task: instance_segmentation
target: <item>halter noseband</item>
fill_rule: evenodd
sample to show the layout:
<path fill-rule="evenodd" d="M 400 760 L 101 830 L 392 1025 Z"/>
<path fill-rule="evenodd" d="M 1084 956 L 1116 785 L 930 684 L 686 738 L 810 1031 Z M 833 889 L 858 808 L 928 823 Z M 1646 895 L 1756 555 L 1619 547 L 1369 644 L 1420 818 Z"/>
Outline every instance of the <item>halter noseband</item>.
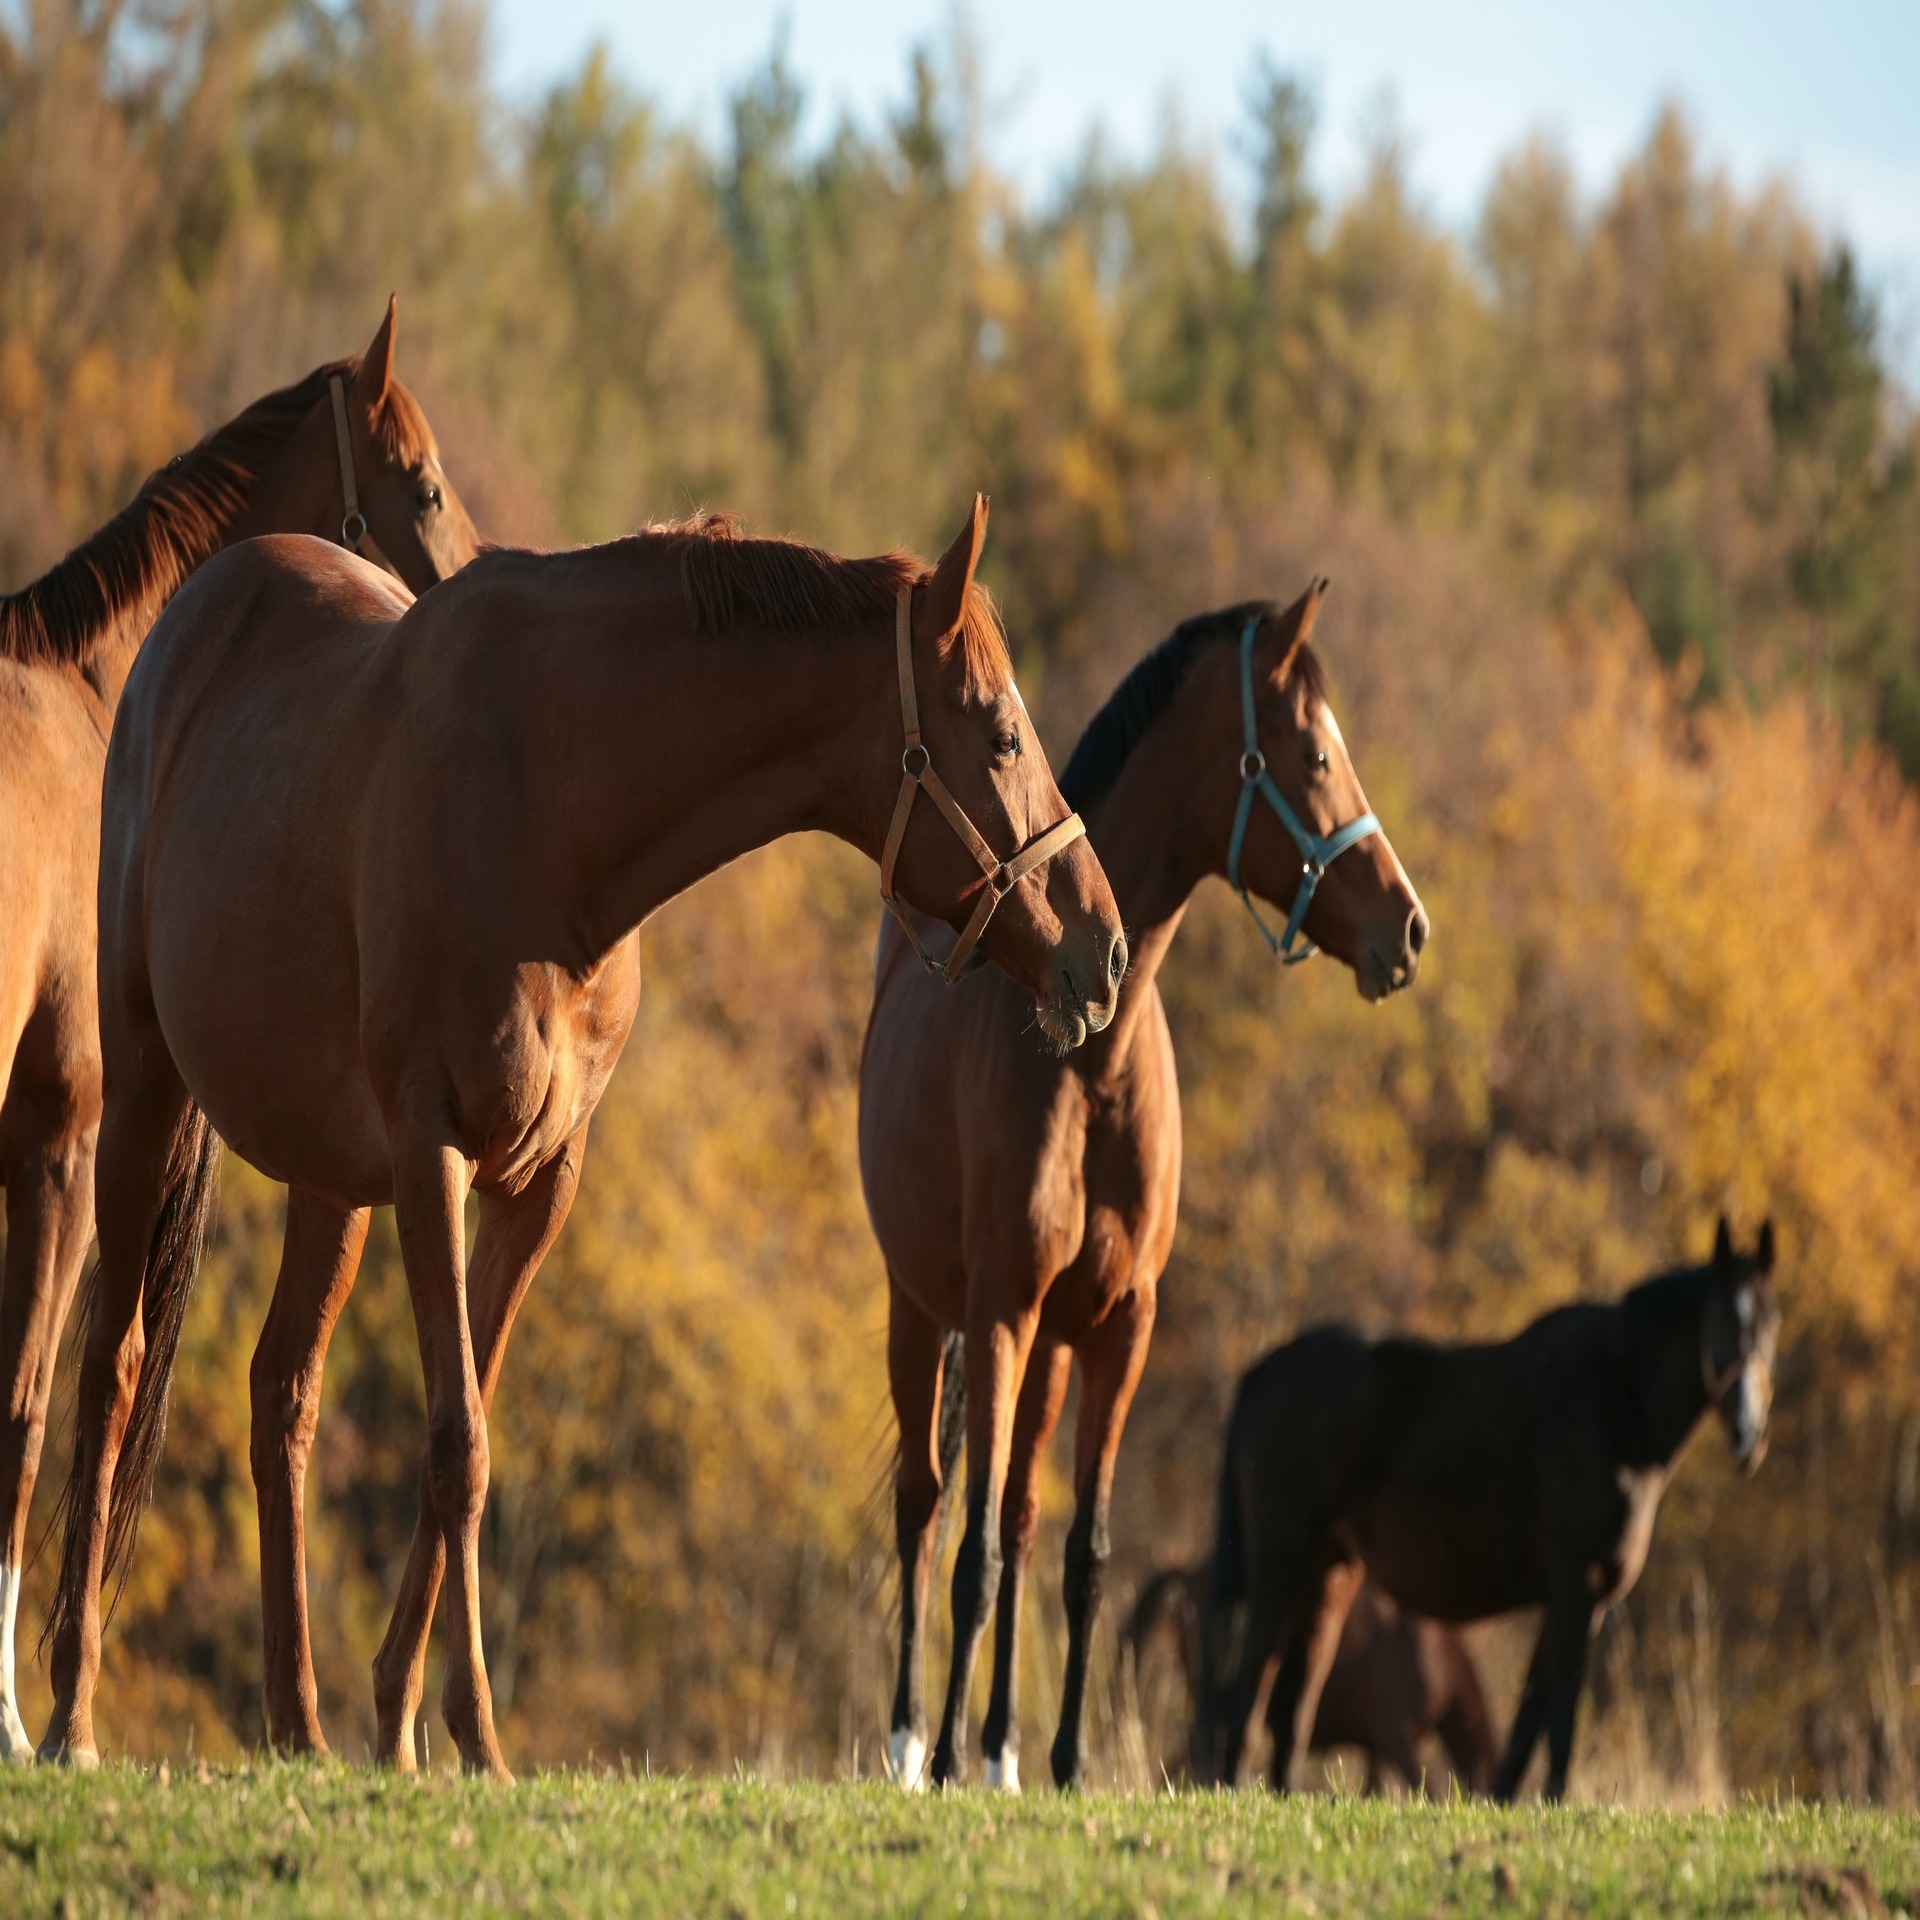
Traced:
<path fill-rule="evenodd" d="M 1303 824 L 1274 782 L 1258 740 L 1252 650 L 1260 620 L 1256 615 L 1248 617 L 1241 636 L 1240 655 L 1244 749 L 1239 762 L 1241 785 L 1229 846 L 1227 876 L 1272 951 L 1288 966 L 1310 959 L 1319 950 L 1309 941 L 1295 951 L 1308 908 L 1323 874 L 1336 858 L 1368 836 L 1383 831 L 1375 815 L 1368 811 L 1323 839 Z M 1256 793 L 1265 799 L 1295 843 L 1304 861 L 1284 935 L 1277 939 L 1257 909 L 1240 876 L 1241 857 Z"/>
<path fill-rule="evenodd" d="M 1003 863 L 993 852 L 934 769 L 920 730 L 911 643 L 911 587 L 902 587 L 896 602 L 896 653 L 905 745 L 901 760 L 903 780 L 881 858 L 880 894 L 926 969 L 952 985 L 962 976 L 1000 900 L 1021 880 L 1086 832 L 1076 812 L 1033 838 Z M 981 869 L 982 878 L 964 889 L 961 898 L 977 893 L 978 901 L 954 949 L 942 963 L 918 937 L 894 890 L 894 871 L 917 793 L 924 788 Z"/>
<path fill-rule="evenodd" d="M 344 512 L 340 532 L 340 545 L 358 554 L 367 535 L 367 521 L 359 506 L 351 440 L 342 376 L 336 373 L 330 376 L 329 383 L 342 488 Z"/>

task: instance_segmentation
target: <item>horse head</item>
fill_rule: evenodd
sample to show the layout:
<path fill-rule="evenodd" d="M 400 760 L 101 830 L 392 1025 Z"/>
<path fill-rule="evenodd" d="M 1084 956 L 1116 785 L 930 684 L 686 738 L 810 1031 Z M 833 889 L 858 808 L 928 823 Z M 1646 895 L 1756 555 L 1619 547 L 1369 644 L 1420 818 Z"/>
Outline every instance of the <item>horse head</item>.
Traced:
<path fill-rule="evenodd" d="M 1775 1355 L 1780 1314 L 1773 1287 L 1774 1235 L 1772 1219 L 1766 1220 L 1752 1253 L 1736 1253 L 1727 1219 L 1723 1215 L 1718 1224 L 1712 1265 L 1714 1282 L 1702 1328 L 1702 1369 L 1709 1397 L 1718 1411 L 1737 1465 L 1750 1476 L 1767 1453 Z"/>

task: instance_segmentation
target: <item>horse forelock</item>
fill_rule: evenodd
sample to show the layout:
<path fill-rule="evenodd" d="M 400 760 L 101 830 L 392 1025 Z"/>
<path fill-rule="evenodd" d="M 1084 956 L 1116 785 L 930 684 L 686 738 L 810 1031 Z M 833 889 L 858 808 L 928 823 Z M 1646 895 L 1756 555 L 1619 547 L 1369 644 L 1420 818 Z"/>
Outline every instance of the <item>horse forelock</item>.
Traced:
<path fill-rule="evenodd" d="M 0 654 L 32 662 L 85 664 L 98 641 L 128 609 L 168 598 L 195 568 L 216 551 L 252 500 L 270 465 L 310 413 L 327 399 L 327 381 L 336 374 L 351 378 L 355 362 L 326 363 L 292 385 L 261 397 L 148 478 L 130 503 L 30 585 L 0 600 Z M 418 405 L 395 383 L 371 423 L 375 445 L 388 459 L 402 459 L 431 436 Z"/>
<path fill-rule="evenodd" d="M 369 422 L 370 437 L 376 449 L 388 463 L 403 470 L 414 468 L 437 456 L 437 444 L 423 409 L 413 395 L 396 380 L 391 383 Z"/>
<path fill-rule="evenodd" d="M 1086 726 L 1059 778 L 1061 791 L 1072 807 L 1084 813 L 1108 793 L 1147 730 L 1172 704 L 1197 657 L 1212 645 L 1238 640 L 1250 616 L 1270 625 L 1283 617 L 1283 610 L 1268 602 L 1248 602 L 1191 617 L 1182 622 L 1133 666 Z M 1295 648 L 1285 682 L 1312 702 L 1328 703 L 1328 688 L 1324 668 L 1308 642 Z"/>

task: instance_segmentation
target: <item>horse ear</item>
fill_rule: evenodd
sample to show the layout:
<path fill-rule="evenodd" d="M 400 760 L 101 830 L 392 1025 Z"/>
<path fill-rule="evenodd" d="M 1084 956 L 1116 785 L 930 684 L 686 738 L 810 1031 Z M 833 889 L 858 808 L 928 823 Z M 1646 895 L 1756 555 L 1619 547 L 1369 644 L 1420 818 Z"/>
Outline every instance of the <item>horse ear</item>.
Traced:
<path fill-rule="evenodd" d="M 370 411 L 378 409 L 386 399 L 391 386 L 397 295 L 390 295 L 388 309 L 376 334 L 360 360 L 356 376 L 356 387 L 360 398 Z"/>
<path fill-rule="evenodd" d="M 1733 1255 L 1730 1227 L 1726 1215 L 1722 1214 L 1719 1219 L 1716 1234 L 1713 1257 L 1714 1265 L 1724 1267 L 1731 1263 Z"/>
<path fill-rule="evenodd" d="M 939 561 L 927 586 L 924 606 L 936 638 L 944 642 L 959 630 L 963 619 L 968 593 L 984 542 L 988 517 L 988 497 L 976 492 L 968 521 L 963 525 Z"/>
<path fill-rule="evenodd" d="M 1306 592 L 1281 617 L 1282 644 L 1281 657 L 1277 670 L 1277 678 L 1284 679 L 1291 670 L 1300 648 L 1308 642 L 1317 620 L 1321 605 L 1331 581 L 1324 577 L 1317 577 L 1310 582 Z"/>
<path fill-rule="evenodd" d="M 1757 1270 L 1764 1275 L 1770 1275 L 1773 1269 L 1775 1257 L 1774 1221 L 1769 1216 L 1762 1226 L 1755 1256 Z"/>

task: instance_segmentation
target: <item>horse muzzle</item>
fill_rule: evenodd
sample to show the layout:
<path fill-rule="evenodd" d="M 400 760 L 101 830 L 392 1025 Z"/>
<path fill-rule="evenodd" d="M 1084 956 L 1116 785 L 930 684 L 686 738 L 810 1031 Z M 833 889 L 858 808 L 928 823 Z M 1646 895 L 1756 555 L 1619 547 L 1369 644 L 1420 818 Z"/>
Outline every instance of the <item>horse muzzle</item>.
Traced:
<path fill-rule="evenodd" d="M 1117 932 L 1097 943 L 1101 949 L 1091 969 L 1100 985 L 1092 992 L 1076 978 L 1075 968 L 1063 965 L 1056 971 L 1054 992 L 1037 1000 L 1037 1020 L 1044 1035 L 1062 1053 L 1072 1050 L 1110 1025 L 1116 1013 L 1121 986 L 1127 970 L 1129 955 L 1125 934 Z"/>
<path fill-rule="evenodd" d="M 1369 942 L 1363 950 L 1362 964 L 1355 969 L 1357 989 L 1368 1003 L 1377 1003 L 1412 985 L 1418 976 L 1420 958 L 1430 934 L 1430 921 L 1423 908 L 1415 903 L 1402 926 L 1381 943 Z"/>

